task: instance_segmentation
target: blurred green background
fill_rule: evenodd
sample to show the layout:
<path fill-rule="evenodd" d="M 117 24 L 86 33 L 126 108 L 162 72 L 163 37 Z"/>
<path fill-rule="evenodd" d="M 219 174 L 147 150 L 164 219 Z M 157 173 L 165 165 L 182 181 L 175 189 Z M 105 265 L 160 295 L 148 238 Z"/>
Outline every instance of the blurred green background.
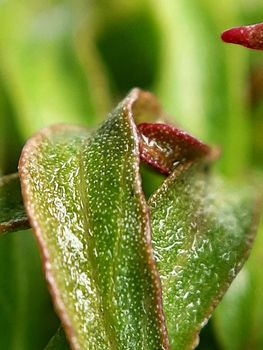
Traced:
<path fill-rule="evenodd" d="M 17 171 L 17 164 L 22 147 L 28 137 L 40 129 L 54 123 L 74 123 L 92 127 L 97 126 L 116 103 L 134 86 L 149 90 L 156 94 L 173 122 L 208 143 L 220 145 L 223 151 L 222 157 L 216 168 L 217 172 L 236 181 L 244 178 L 248 181 L 263 182 L 263 53 L 254 51 L 248 51 L 240 47 L 224 45 L 220 40 L 220 33 L 230 27 L 263 21 L 263 0 L 135 0 L 131 1 L 111 0 L 71 0 L 66 1 L 0 0 L 0 175 Z M 13 350 L 34 350 L 43 349 L 58 326 L 58 321 L 52 308 L 41 270 L 39 255 L 30 231 L 0 237 L 0 349 Z M 263 349 L 263 238 L 263 226 L 259 233 L 250 259 L 233 284 L 211 320 L 201 333 L 200 349 L 246 350 Z"/>

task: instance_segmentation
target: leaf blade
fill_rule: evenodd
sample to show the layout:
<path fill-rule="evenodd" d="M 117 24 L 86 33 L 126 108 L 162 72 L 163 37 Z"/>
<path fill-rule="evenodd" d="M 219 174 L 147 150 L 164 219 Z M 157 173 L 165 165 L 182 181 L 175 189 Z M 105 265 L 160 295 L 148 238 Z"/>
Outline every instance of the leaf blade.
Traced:
<path fill-rule="evenodd" d="M 154 251 L 162 283 L 164 309 L 171 346 L 171 349 L 191 349 L 198 345 L 198 333 L 205 324 L 230 283 L 237 273 L 246 259 L 255 233 L 254 223 L 255 197 L 246 192 L 238 197 L 229 196 L 225 190 L 220 194 L 225 185 L 216 189 L 217 184 L 212 182 L 207 189 L 209 183 L 208 176 L 198 165 L 186 164 L 176 171 L 149 200 L 152 222 Z M 216 191 L 216 195 L 212 194 L 211 190 Z M 252 224 L 253 230 L 249 229 Z"/>
<path fill-rule="evenodd" d="M 82 348 L 99 349 L 111 348 L 122 349 L 136 348 L 149 349 L 168 349 L 168 344 L 162 311 L 161 296 L 158 274 L 154 264 L 150 239 L 148 211 L 141 189 L 139 173 L 139 143 L 135 126 L 132 120 L 133 108 L 135 109 L 149 97 L 134 90 L 109 119 L 91 138 L 85 130 L 66 128 L 62 131 L 58 129 L 49 129 L 39 134 L 28 143 L 23 152 L 19 167 L 24 199 L 32 226 L 42 249 L 46 274 L 56 305 L 72 347 L 76 349 Z M 54 236 L 57 232 L 58 238 Z"/>

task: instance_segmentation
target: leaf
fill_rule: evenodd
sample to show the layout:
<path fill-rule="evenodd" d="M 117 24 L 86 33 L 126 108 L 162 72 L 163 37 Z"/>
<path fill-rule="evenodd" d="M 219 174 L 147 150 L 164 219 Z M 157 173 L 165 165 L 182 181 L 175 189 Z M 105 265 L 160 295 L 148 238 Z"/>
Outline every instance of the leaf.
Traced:
<path fill-rule="evenodd" d="M 12 174 L 0 178 L 0 234 L 5 232 L 18 230 L 25 229 L 30 227 L 28 221 L 27 216 L 24 209 L 23 202 L 21 195 L 20 182 L 17 174 Z"/>
<path fill-rule="evenodd" d="M 190 349 L 197 345 L 199 331 L 205 325 L 213 310 L 221 299 L 230 284 L 235 277 L 248 255 L 254 237 L 257 212 L 254 192 L 249 188 L 243 188 L 238 190 L 216 178 L 211 178 L 200 165 L 187 164 L 179 167 L 165 182 L 162 186 L 149 200 L 151 212 L 153 236 L 153 244 L 158 270 L 161 275 L 164 308 L 171 345 L 171 349 Z M 248 326 L 246 318 L 250 318 L 249 300 L 242 298 L 244 288 L 238 282 L 248 271 L 243 270 L 233 284 L 234 297 L 229 298 L 227 293 L 216 314 L 220 329 L 220 336 L 225 349 L 241 349 L 240 345 L 234 348 L 234 343 L 245 345 L 244 340 L 252 342 L 255 336 L 246 336 L 249 331 L 248 327 L 238 331 L 237 327 L 244 323 Z M 257 288 L 252 295 L 261 295 L 261 289 Z M 240 312 L 247 315 L 245 319 L 241 317 Z M 251 297 L 251 287 L 248 282 L 249 291 Z M 255 304 L 259 307 L 254 296 Z"/>
<path fill-rule="evenodd" d="M 61 318 L 68 338 L 73 349 L 169 349 L 162 309 L 159 276 L 155 266 L 151 244 L 148 211 L 141 189 L 141 183 L 139 173 L 139 141 L 132 115 L 136 109 L 136 115 L 141 113 L 150 114 L 156 112 L 151 103 L 152 95 L 134 90 L 113 113 L 97 132 L 91 135 L 84 129 L 59 126 L 44 130 L 30 140 L 25 147 L 20 160 L 19 169 L 26 209 L 41 249 L 45 272 L 57 310 Z"/>
<path fill-rule="evenodd" d="M 221 37 L 224 42 L 231 43 L 241 45 L 251 49 L 259 50 L 263 50 L 263 23 L 259 23 L 259 24 L 238 27 L 230 29 L 222 33 Z"/>
<path fill-rule="evenodd" d="M 255 206 L 255 195 L 250 189 L 237 191 L 211 178 L 207 171 L 207 163 L 212 160 L 210 148 L 189 136 L 178 134 L 177 129 L 158 124 L 150 126 L 150 133 L 145 132 L 146 123 L 136 128 L 134 121 L 141 122 L 141 116 L 151 121 L 162 113 L 152 95 L 135 89 L 117 108 L 99 130 L 91 135 L 85 129 L 63 126 L 46 129 L 30 140 L 23 151 L 20 163 L 20 173 L 23 194 L 30 221 L 41 247 L 47 279 L 56 305 L 71 345 L 74 349 L 90 348 L 147 349 L 169 349 L 163 315 L 158 271 L 161 275 L 164 309 L 172 349 L 190 349 L 197 345 L 199 329 L 206 323 L 214 308 L 241 267 L 247 256 L 254 236 Z M 149 200 L 153 235 L 154 253 L 158 268 L 157 272 L 153 258 L 148 211 L 141 189 L 139 173 L 139 149 L 145 154 L 144 160 L 158 169 L 167 164 L 170 172 L 173 168 L 173 162 L 169 162 L 168 145 L 174 148 L 174 155 L 179 154 L 179 164 Z M 192 158 L 194 143 L 198 150 L 205 150 Z M 180 156 L 177 147 L 183 139 L 185 143 Z M 167 132 L 177 139 L 172 141 L 167 136 Z M 157 153 L 157 166 L 152 160 Z M 141 142 L 143 137 L 149 137 L 146 143 Z M 148 147 L 154 139 L 152 147 Z"/>
<path fill-rule="evenodd" d="M 153 124 L 149 123 L 138 124 L 138 129 L 140 140 L 140 153 L 141 159 L 156 169 L 161 173 L 168 176 L 180 163 L 191 160 L 198 161 L 206 159 L 207 162 L 212 161 L 215 157 L 217 152 L 216 152 L 208 146 L 204 144 L 185 132 L 174 127 L 166 124 L 157 123 Z"/>
<path fill-rule="evenodd" d="M 189 163 L 179 167 L 163 184 L 149 200 L 153 238 L 154 252 L 162 283 L 163 303 L 169 337 L 172 349 L 193 349 L 198 343 L 198 334 L 201 328 L 205 325 L 213 310 L 240 269 L 247 257 L 255 234 L 255 194 L 249 189 L 239 189 L 228 187 L 222 182 L 209 176 L 200 164 Z"/>

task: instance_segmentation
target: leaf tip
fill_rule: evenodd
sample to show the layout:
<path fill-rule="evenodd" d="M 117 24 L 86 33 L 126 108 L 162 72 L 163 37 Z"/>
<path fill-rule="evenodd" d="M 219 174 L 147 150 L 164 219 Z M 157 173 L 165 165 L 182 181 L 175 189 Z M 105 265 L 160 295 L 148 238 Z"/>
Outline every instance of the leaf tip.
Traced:
<path fill-rule="evenodd" d="M 221 38 L 224 42 L 243 46 L 247 48 L 258 50 L 263 50 L 263 23 L 252 25 L 232 28 L 225 31 L 221 34 Z"/>
<path fill-rule="evenodd" d="M 212 148 L 183 131 L 171 125 L 158 123 L 153 124 L 151 123 L 142 123 L 137 126 L 140 137 L 140 156 L 143 161 L 154 168 L 156 170 L 166 176 L 168 176 L 179 164 L 191 161 L 203 161 L 208 163 L 212 162 L 218 158 L 220 154 L 219 148 Z"/>

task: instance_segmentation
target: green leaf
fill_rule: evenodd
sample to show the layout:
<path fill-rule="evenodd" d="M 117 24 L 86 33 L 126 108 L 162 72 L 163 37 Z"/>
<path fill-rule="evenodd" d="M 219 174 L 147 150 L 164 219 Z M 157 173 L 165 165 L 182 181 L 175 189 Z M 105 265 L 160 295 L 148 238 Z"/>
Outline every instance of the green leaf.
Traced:
<path fill-rule="evenodd" d="M 154 253 L 161 278 L 163 295 L 163 304 L 171 347 L 173 349 L 191 349 L 197 345 L 199 331 L 205 325 L 213 310 L 238 272 L 247 257 L 255 232 L 255 194 L 249 189 L 234 189 L 218 180 L 211 178 L 201 166 L 189 163 L 178 168 L 164 183 L 149 200 L 152 224 Z"/>
<path fill-rule="evenodd" d="M 20 182 L 17 174 L 13 174 L 0 178 L 0 234 L 5 232 L 12 231 L 29 228 L 30 227 L 28 221 L 27 216 L 24 209 L 23 202 L 21 195 Z"/>
<path fill-rule="evenodd" d="M 106 122 L 97 132 L 91 135 L 84 129 L 60 126 L 44 130 L 30 140 L 24 148 L 19 166 L 23 195 L 30 221 L 41 248 L 46 276 L 58 311 L 73 349 L 169 349 L 162 309 L 159 276 L 155 266 L 151 244 L 148 210 L 141 188 L 139 172 L 139 141 L 132 115 L 142 113 L 146 115 L 156 113 L 156 106 L 151 104 L 149 94 L 135 90 L 117 108 Z"/>
<path fill-rule="evenodd" d="M 220 179 L 211 179 L 201 167 L 188 166 L 188 168 L 176 171 L 153 196 L 149 201 L 151 211 L 154 249 L 159 271 L 161 274 L 165 313 L 172 349 L 189 349 L 198 340 L 197 336 L 201 328 L 205 323 L 242 265 L 247 256 L 254 234 L 254 228 L 253 221 L 255 205 L 254 195 L 247 189 L 239 190 L 223 183 Z M 247 270 L 242 270 L 232 287 L 224 300 L 216 314 L 219 319 L 220 334 L 225 349 L 241 349 L 240 345 L 246 340 L 256 339 L 247 335 L 251 332 L 247 322 L 257 323 L 252 322 L 248 305 L 252 304 L 243 292 L 248 289 L 252 292 L 249 280 L 244 286 L 244 275 L 247 276 Z M 261 295 L 261 289 L 256 288 L 252 295 Z M 240 312 L 246 312 L 246 318 L 240 316 Z M 258 307 L 257 298 L 252 298 Z M 239 329 L 244 323 L 245 327 Z M 243 284 L 238 284 L 241 279 Z M 257 253 L 257 260 L 260 258 Z"/>

